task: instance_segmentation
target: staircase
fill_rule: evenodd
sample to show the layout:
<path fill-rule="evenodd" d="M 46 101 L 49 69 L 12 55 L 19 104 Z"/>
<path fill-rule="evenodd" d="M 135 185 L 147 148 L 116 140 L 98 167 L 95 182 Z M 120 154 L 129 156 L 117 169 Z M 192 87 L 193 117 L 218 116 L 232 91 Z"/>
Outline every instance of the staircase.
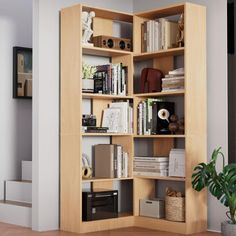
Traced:
<path fill-rule="evenodd" d="M 8 223 L 22 226 L 27 227 L 31 227 L 32 209 L 32 161 L 22 161 L 22 166 L 21 168 L 22 176 L 21 180 L 9 180 L 5 181 L 4 192 L 5 190 L 4 199 L 0 201 L 0 222 Z"/>

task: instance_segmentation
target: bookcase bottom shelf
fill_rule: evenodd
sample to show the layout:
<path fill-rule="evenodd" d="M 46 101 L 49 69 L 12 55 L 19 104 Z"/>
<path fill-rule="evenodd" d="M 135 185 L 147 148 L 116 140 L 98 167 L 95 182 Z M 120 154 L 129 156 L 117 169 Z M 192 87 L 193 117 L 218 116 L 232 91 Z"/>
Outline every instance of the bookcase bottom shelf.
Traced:
<path fill-rule="evenodd" d="M 118 218 L 114 218 L 101 220 L 91 221 L 86 222 L 82 222 L 81 227 L 81 233 L 85 233 L 99 231 L 110 230 L 118 228 L 130 227 L 134 225 L 134 215 L 133 217 L 132 213 L 121 213 Z"/>
<path fill-rule="evenodd" d="M 186 223 L 184 222 L 177 222 L 169 221 L 165 219 L 159 219 L 147 217 L 140 216 L 136 216 L 134 220 L 134 222 L 136 226 L 150 229 L 162 231 L 166 231 L 176 233 L 182 234 L 186 234 Z"/>

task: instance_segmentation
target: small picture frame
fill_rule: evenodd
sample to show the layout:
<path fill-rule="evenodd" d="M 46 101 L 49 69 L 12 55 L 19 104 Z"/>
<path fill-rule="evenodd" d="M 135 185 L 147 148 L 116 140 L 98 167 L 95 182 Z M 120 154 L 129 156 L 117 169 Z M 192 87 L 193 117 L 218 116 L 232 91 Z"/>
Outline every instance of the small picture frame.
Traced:
<path fill-rule="evenodd" d="M 13 98 L 17 98 L 30 99 L 32 98 L 32 48 L 20 47 L 13 47 Z"/>

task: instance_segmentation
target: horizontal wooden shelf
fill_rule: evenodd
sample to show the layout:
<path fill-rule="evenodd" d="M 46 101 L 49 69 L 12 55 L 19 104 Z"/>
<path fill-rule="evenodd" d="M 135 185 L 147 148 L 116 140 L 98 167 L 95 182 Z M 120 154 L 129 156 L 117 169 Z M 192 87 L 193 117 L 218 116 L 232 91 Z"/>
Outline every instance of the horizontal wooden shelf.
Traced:
<path fill-rule="evenodd" d="M 163 176 L 148 176 L 136 175 L 133 177 L 137 178 L 148 179 L 158 180 L 171 181 L 183 181 L 184 183 L 185 179 L 186 178 L 181 177 L 177 177 Z"/>
<path fill-rule="evenodd" d="M 132 23 L 133 21 L 133 14 L 125 12 L 113 10 L 102 8 L 95 7 L 86 5 L 82 5 L 83 12 L 84 11 L 89 11 L 87 12 L 94 11 L 95 11 L 96 17 L 98 17 L 112 20 L 119 21 L 123 21 Z"/>
<path fill-rule="evenodd" d="M 82 136 L 131 136 L 134 134 L 120 133 L 82 133 Z"/>
<path fill-rule="evenodd" d="M 134 54 L 133 59 L 134 57 L 134 61 L 141 61 L 155 58 L 159 57 L 172 56 L 183 55 L 184 53 L 184 47 L 181 47 L 177 48 L 173 48 L 165 50 L 161 50 L 156 52 L 147 52 L 138 54 Z"/>
<path fill-rule="evenodd" d="M 131 180 L 134 178 L 132 177 L 128 177 L 126 178 L 97 178 L 83 179 L 82 181 L 83 183 L 100 182 L 115 181 L 120 181 Z"/>
<path fill-rule="evenodd" d="M 82 98 L 93 99 L 105 99 L 103 100 L 110 99 L 133 99 L 133 96 L 129 96 L 113 95 L 102 94 L 88 93 L 82 93 Z"/>
<path fill-rule="evenodd" d="M 185 135 L 174 135 L 171 134 L 167 135 L 133 135 L 134 138 L 185 138 Z"/>
<path fill-rule="evenodd" d="M 132 55 L 132 52 L 126 51 L 124 51 L 112 49 L 103 48 L 90 46 L 83 46 L 82 49 L 83 54 L 90 55 L 106 57 L 112 57 L 119 56 Z"/>
<path fill-rule="evenodd" d="M 142 98 L 143 96 L 143 98 L 156 97 L 171 96 L 181 96 L 185 94 L 185 90 L 179 90 L 177 91 L 163 92 L 147 93 L 134 94 L 134 97 Z"/>
<path fill-rule="evenodd" d="M 184 10 L 185 4 L 182 3 L 178 4 L 174 4 L 164 7 L 159 8 L 155 8 L 150 11 L 151 10 L 139 12 L 135 13 L 135 15 L 141 17 L 149 19 L 155 19 L 168 16 L 173 15 L 184 13 Z"/>

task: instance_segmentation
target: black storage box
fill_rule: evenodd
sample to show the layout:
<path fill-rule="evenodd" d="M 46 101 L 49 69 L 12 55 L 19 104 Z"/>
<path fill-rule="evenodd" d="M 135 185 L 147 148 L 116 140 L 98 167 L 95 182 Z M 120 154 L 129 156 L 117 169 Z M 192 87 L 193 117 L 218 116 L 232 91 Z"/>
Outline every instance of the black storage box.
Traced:
<path fill-rule="evenodd" d="M 83 191 L 82 194 L 82 220 L 85 221 L 99 220 L 102 219 L 114 218 L 118 217 L 118 191 L 116 190 L 97 190 L 95 191 Z"/>

